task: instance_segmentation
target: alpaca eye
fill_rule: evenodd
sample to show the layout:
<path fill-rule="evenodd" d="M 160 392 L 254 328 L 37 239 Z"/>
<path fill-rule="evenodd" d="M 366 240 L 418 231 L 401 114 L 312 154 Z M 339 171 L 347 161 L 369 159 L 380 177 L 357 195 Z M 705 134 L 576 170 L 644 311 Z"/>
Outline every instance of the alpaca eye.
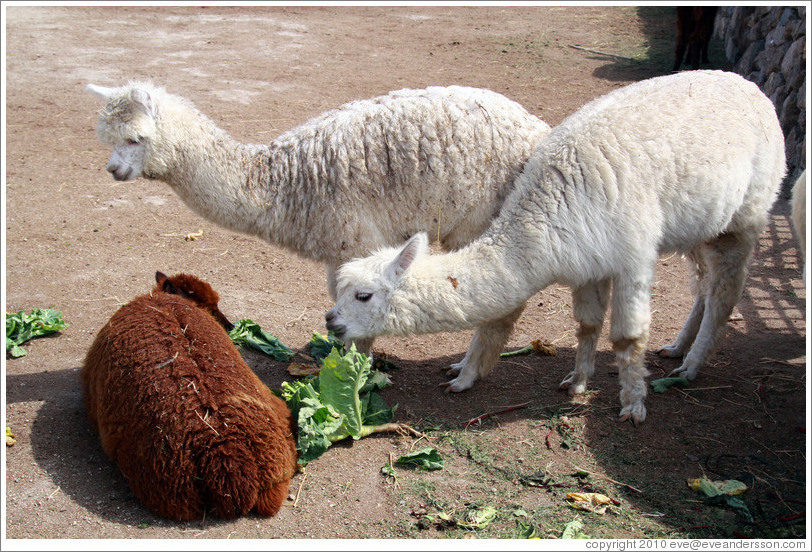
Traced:
<path fill-rule="evenodd" d="M 128 145 L 137 145 L 140 143 L 141 139 L 139 136 L 137 139 L 128 139 L 127 141 Z"/>
<path fill-rule="evenodd" d="M 372 297 L 372 293 L 367 293 L 359 292 L 355 294 L 355 298 L 356 300 L 361 302 L 365 302 L 369 301 Z"/>

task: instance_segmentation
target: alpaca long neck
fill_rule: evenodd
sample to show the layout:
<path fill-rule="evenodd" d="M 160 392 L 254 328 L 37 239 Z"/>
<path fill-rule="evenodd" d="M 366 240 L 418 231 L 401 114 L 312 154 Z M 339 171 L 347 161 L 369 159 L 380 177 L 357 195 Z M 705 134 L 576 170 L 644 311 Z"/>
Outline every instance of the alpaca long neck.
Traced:
<path fill-rule="evenodd" d="M 172 144 L 165 153 L 164 165 L 151 176 L 167 182 L 190 208 L 207 219 L 232 230 L 254 235 L 281 246 L 291 248 L 294 244 L 286 242 L 285 236 L 306 235 L 306 230 L 298 232 L 290 226 L 303 223 L 303 215 L 294 215 L 291 219 L 290 212 L 299 212 L 300 204 L 288 205 L 289 199 L 283 197 L 289 181 L 294 177 L 284 167 L 288 166 L 285 157 L 291 154 L 285 147 L 274 144 L 270 146 L 239 143 L 202 114 L 188 108 L 178 117 L 183 121 L 182 126 L 170 121 L 165 128 L 182 128 L 184 133 L 166 138 L 165 143 Z"/>
<path fill-rule="evenodd" d="M 516 251 L 508 244 L 497 244 L 487 236 L 456 252 L 419 258 L 404 278 L 400 289 L 392 295 L 392 324 L 396 333 L 429 333 L 441 331 L 454 331 L 475 326 L 507 316 L 525 303 L 533 293 L 551 283 L 544 275 L 530 274 L 525 266 L 515 258 Z"/>

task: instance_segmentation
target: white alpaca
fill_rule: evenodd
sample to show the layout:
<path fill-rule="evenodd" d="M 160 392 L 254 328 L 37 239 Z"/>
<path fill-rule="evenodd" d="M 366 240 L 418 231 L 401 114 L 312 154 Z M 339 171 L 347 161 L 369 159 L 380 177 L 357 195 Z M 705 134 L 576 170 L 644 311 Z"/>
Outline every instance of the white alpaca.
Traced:
<path fill-rule="evenodd" d="M 326 314 L 327 327 L 343 338 L 367 338 L 385 334 L 409 334 L 459 330 L 479 325 L 492 331 L 464 359 L 450 388 L 455 391 L 466 389 L 492 369 L 527 298 L 554 282 L 572 287 L 574 316 L 580 324 L 575 368 L 560 385 L 572 394 L 583 393 L 594 370 L 595 350 L 611 290 L 612 310 L 610 337 L 619 363 L 621 420 L 644 421 L 646 392 L 644 356 L 650 324 L 650 290 L 658 254 L 673 251 L 687 253 L 696 264 L 695 305 L 675 343 L 663 349 L 665 356 L 684 356 L 683 365 L 673 372 L 693 379 L 724 331 L 726 321 L 741 293 L 749 258 L 785 172 L 783 136 L 772 103 L 753 84 L 729 72 L 694 71 L 651 79 L 619 89 L 584 106 L 554 129 L 532 157 L 490 228 L 478 239 L 459 251 L 435 256 L 426 254 L 426 236 L 418 233 L 401 248 L 389 248 L 339 268 L 336 305 Z"/>
<path fill-rule="evenodd" d="M 805 262 L 806 242 L 806 171 L 804 170 L 793 185 L 791 200 L 791 216 L 792 222 L 799 245 L 800 259 L 803 264 L 803 274 L 804 282 L 806 278 Z"/>
<path fill-rule="evenodd" d="M 87 89 L 107 102 L 99 115 L 98 137 L 115 148 L 106 169 L 118 180 L 130 180 L 142 176 L 166 181 L 189 207 L 202 216 L 229 229 L 255 235 L 309 259 L 326 263 L 329 295 L 335 299 L 335 270 L 340 264 L 384 246 L 398 244 L 420 230 L 437 236 L 445 249 L 455 249 L 472 241 L 487 228 L 534 148 L 551 128 L 512 100 L 489 90 L 455 86 L 396 91 L 380 97 L 345 104 L 286 132 L 267 145 L 245 145 L 234 140 L 186 100 L 146 83 L 132 83 L 116 89 L 88 85 Z M 369 350 L 372 341 L 357 343 L 359 350 Z"/>

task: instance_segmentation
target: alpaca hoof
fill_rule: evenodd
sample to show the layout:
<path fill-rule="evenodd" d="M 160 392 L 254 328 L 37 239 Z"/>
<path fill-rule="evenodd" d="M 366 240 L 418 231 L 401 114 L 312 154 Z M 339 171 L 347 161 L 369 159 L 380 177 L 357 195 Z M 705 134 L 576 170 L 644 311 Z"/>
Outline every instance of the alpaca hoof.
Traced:
<path fill-rule="evenodd" d="M 621 423 L 631 420 L 633 425 L 637 426 L 643 423 L 646 417 L 646 409 L 643 403 L 639 402 L 623 407 L 619 415 L 618 421 Z"/>
<path fill-rule="evenodd" d="M 683 353 L 680 349 L 673 345 L 665 345 L 658 351 L 658 355 L 665 358 L 679 358 L 683 356 Z"/>
<path fill-rule="evenodd" d="M 698 374 L 698 367 L 694 366 L 688 366 L 686 362 L 683 365 L 675 369 L 669 373 L 669 377 L 681 377 L 686 379 L 690 381 L 694 380 Z"/>
<path fill-rule="evenodd" d="M 586 382 L 576 382 L 576 374 L 571 374 L 567 378 L 563 380 L 559 386 L 559 389 L 563 390 L 567 390 L 569 396 L 574 396 L 582 394 L 586 391 Z"/>
<path fill-rule="evenodd" d="M 463 368 L 463 364 L 461 363 L 455 363 L 448 366 L 450 367 L 445 368 L 447 374 L 451 375 L 456 376 L 461 372 Z"/>
<path fill-rule="evenodd" d="M 464 391 L 472 387 L 474 383 L 474 379 L 467 378 L 463 375 L 446 382 L 441 383 L 440 385 L 446 387 L 446 392 L 454 392 L 456 393 Z"/>

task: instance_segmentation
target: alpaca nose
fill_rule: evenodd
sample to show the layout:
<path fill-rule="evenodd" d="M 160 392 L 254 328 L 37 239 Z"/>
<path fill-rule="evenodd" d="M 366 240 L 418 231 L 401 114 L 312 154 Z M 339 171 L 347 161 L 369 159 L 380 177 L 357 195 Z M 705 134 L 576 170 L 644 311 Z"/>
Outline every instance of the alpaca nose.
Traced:
<path fill-rule="evenodd" d="M 346 326 L 336 323 L 336 315 L 338 314 L 331 309 L 331 310 L 326 313 L 325 317 L 326 323 L 326 327 L 328 331 L 332 331 L 335 336 L 340 338 L 344 335 L 346 331 Z"/>

